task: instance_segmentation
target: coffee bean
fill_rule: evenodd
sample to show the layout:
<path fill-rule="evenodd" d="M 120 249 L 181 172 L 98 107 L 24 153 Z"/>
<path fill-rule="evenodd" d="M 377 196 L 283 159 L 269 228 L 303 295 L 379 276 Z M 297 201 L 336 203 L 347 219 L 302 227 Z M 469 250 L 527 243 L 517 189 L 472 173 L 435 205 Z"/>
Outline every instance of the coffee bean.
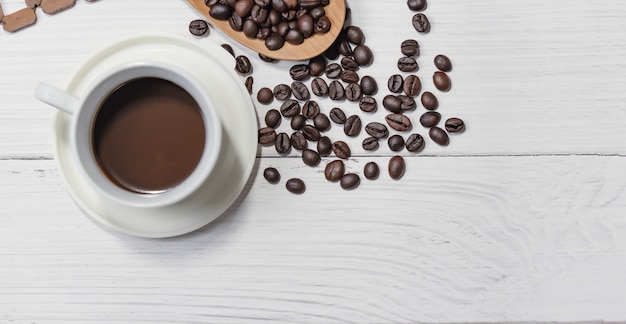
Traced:
<path fill-rule="evenodd" d="M 362 125 L 360 117 L 356 115 L 351 115 L 353 116 L 348 117 L 345 124 L 344 125 L 344 132 L 347 136 L 352 137 L 354 137 L 358 136 L 361 130 Z"/>
<path fill-rule="evenodd" d="M 267 126 L 275 129 L 276 128 L 280 125 L 282 119 L 281 115 L 279 111 L 275 109 L 271 109 L 267 111 L 264 119 Z"/>
<path fill-rule="evenodd" d="M 199 36 L 201 36 L 206 35 L 209 29 L 208 24 L 205 20 L 199 19 L 190 22 L 189 26 L 189 30 L 192 35 Z"/>
<path fill-rule="evenodd" d="M 324 114 L 323 113 L 319 113 L 319 114 L 315 116 L 313 121 L 315 126 L 320 132 L 324 132 L 330 129 L 331 125 L 329 118 Z"/>
<path fill-rule="evenodd" d="M 345 91 L 345 96 L 347 100 L 352 101 L 359 101 L 362 97 L 362 91 L 360 85 L 356 83 L 350 83 L 346 86 Z"/>
<path fill-rule="evenodd" d="M 396 155 L 389 160 L 388 167 L 388 172 L 391 178 L 395 180 L 401 179 L 404 174 L 406 169 L 406 165 L 403 157 Z"/>
<path fill-rule="evenodd" d="M 278 183 L 280 180 L 280 174 L 278 170 L 273 167 L 269 167 L 264 170 L 263 175 L 267 182 L 274 184 Z"/>
<path fill-rule="evenodd" d="M 378 122 L 369 122 L 365 127 L 365 129 L 366 133 L 377 139 L 379 139 L 386 138 L 389 134 L 388 128 L 383 124 Z"/>
<path fill-rule="evenodd" d="M 360 27 L 354 26 L 348 26 L 345 30 L 345 36 L 347 40 L 351 43 L 357 45 L 359 45 L 363 44 L 365 40 L 365 36 L 363 32 Z"/>
<path fill-rule="evenodd" d="M 332 100 L 341 100 L 345 99 L 345 90 L 343 86 L 339 81 L 335 80 L 329 84 L 329 98 Z"/>
<path fill-rule="evenodd" d="M 264 145 L 270 144 L 275 142 L 277 135 L 274 128 L 270 127 L 263 127 L 258 130 L 258 143 Z"/>
<path fill-rule="evenodd" d="M 363 94 L 366 95 L 375 95 L 378 90 L 377 82 L 376 82 L 374 78 L 368 75 L 362 77 L 360 82 Z"/>
<path fill-rule="evenodd" d="M 420 120 L 421 125 L 427 128 L 433 127 L 437 125 L 439 122 L 441 118 L 441 114 L 437 112 L 433 111 L 428 111 L 421 115 Z"/>
<path fill-rule="evenodd" d="M 406 149 L 410 152 L 416 152 L 420 151 L 424 148 L 425 144 L 425 140 L 424 139 L 420 134 L 414 133 L 409 136 L 406 141 L 405 144 Z"/>
<path fill-rule="evenodd" d="M 404 138 L 400 135 L 395 134 L 389 137 L 388 141 L 388 145 L 391 151 L 397 152 L 402 150 L 404 147 L 405 143 Z"/>
<path fill-rule="evenodd" d="M 373 54 L 371 50 L 368 46 L 364 45 L 359 45 L 354 48 L 353 54 L 352 54 L 355 60 L 359 65 L 359 66 L 364 67 L 371 65 L 373 62 Z"/>
<path fill-rule="evenodd" d="M 311 89 L 314 94 L 319 97 L 324 97 L 328 95 L 328 86 L 325 80 L 321 78 L 317 77 L 311 81 Z"/>
<path fill-rule="evenodd" d="M 388 95 L 383 98 L 383 107 L 391 112 L 395 113 L 399 113 L 403 110 L 401 108 L 402 106 L 402 101 L 398 96 L 392 95 Z"/>
<path fill-rule="evenodd" d="M 341 41 L 341 37 L 338 37 L 324 53 L 325 57 L 330 60 L 334 60 L 338 58 L 340 54 L 339 51 L 339 46 Z"/>
<path fill-rule="evenodd" d="M 324 173 L 326 180 L 333 182 L 337 182 L 338 181 L 342 178 L 345 173 L 345 165 L 343 161 L 341 160 L 334 160 L 327 164 L 325 168 Z"/>
<path fill-rule="evenodd" d="M 249 38 L 256 38 L 257 35 L 259 31 L 259 27 L 254 21 L 250 20 L 245 20 L 244 22 L 243 20 L 242 28 L 243 34 Z"/>
<path fill-rule="evenodd" d="M 320 112 L 320 108 L 318 103 L 315 101 L 307 101 L 302 107 L 302 115 L 308 119 L 312 119 L 317 116 Z"/>
<path fill-rule="evenodd" d="M 399 95 L 397 96 L 401 101 L 401 103 L 400 108 L 402 112 L 407 111 L 414 110 L 417 106 L 415 100 L 411 97 L 404 95 Z"/>
<path fill-rule="evenodd" d="M 306 124 L 306 117 L 300 114 L 297 114 L 291 118 L 290 125 L 292 129 L 297 130 L 301 130 Z"/>
<path fill-rule="evenodd" d="M 342 39 L 339 44 L 339 53 L 344 56 L 351 56 L 353 55 L 353 51 L 352 47 L 348 41 L 344 39 Z"/>
<path fill-rule="evenodd" d="M 432 140 L 436 143 L 443 146 L 447 146 L 449 143 L 449 137 L 447 133 L 442 129 L 438 127 L 432 127 L 429 132 L 429 135 Z"/>
<path fill-rule="evenodd" d="M 321 135 L 319 131 L 312 125 L 304 125 L 301 131 L 308 140 L 313 141 L 317 141 L 320 139 Z"/>
<path fill-rule="evenodd" d="M 315 21 L 314 30 L 315 33 L 319 34 L 323 34 L 328 32 L 331 28 L 331 22 L 329 18 L 325 15 L 324 15 Z"/>
<path fill-rule="evenodd" d="M 355 71 L 359 69 L 359 66 L 355 59 L 351 57 L 343 57 L 340 62 L 343 69 L 351 71 Z"/>
<path fill-rule="evenodd" d="M 310 70 L 308 65 L 306 64 L 296 64 L 291 67 L 289 71 L 291 78 L 296 81 L 302 81 L 310 77 Z"/>
<path fill-rule="evenodd" d="M 404 93 L 408 96 L 415 96 L 420 93 L 421 87 L 421 82 L 418 76 L 414 75 L 410 75 L 405 78 L 403 85 L 403 89 Z"/>
<path fill-rule="evenodd" d="M 421 97 L 421 102 L 424 108 L 428 110 L 436 110 L 438 107 L 438 100 L 434 94 L 430 92 L 424 92 Z"/>
<path fill-rule="evenodd" d="M 396 113 L 397 114 L 390 114 L 385 117 L 385 119 L 388 125 L 395 130 L 400 131 L 407 131 L 411 129 L 412 128 L 412 124 L 409 118 L 405 115 Z"/>
<path fill-rule="evenodd" d="M 332 108 L 329 114 L 332 121 L 338 124 L 344 124 L 346 121 L 346 116 L 344 112 L 340 108 L 334 107 L 336 108 Z"/>
<path fill-rule="evenodd" d="M 450 72 L 452 69 L 452 64 L 450 60 L 447 56 L 440 54 L 435 57 L 434 62 L 435 66 L 441 71 L 446 72 Z"/>
<path fill-rule="evenodd" d="M 279 49 L 283 47 L 285 42 L 284 38 L 277 34 L 273 34 L 265 39 L 265 46 L 270 50 L 274 51 Z"/>
<path fill-rule="evenodd" d="M 319 164 L 321 160 L 320 156 L 316 151 L 309 149 L 304 149 L 302 153 L 302 159 L 305 164 L 313 167 L 319 165 Z"/>
<path fill-rule="evenodd" d="M 425 9 L 427 5 L 427 1 L 425 0 L 408 0 L 407 3 L 408 6 L 410 10 L 415 11 L 421 11 Z"/>
<path fill-rule="evenodd" d="M 332 151 L 334 152 L 336 156 L 342 159 L 346 159 L 350 158 L 351 154 L 351 151 L 349 146 L 346 142 L 342 141 L 337 141 L 332 144 Z"/>
<path fill-rule="evenodd" d="M 252 94 L 253 92 L 253 86 L 254 80 L 252 76 L 248 76 L 245 80 L 245 82 L 244 84 L 249 94 Z"/>
<path fill-rule="evenodd" d="M 232 47 L 228 44 L 221 44 L 222 49 L 223 48 L 234 57 L 235 57 L 234 51 Z"/>
<path fill-rule="evenodd" d="M 446 92 L 450 90 L 451 86 L 451 82 L 448 76 L 443 72 L 438 71 L 433 74 L 433 82 L 435 86 L 438 90 Z"/>
<path fill-rule="evenodd" d="M 305 137 L 301 132 L 297 131 L 293 133 L 292 134 L 290 138 L 290 142 L 293 148 L 301 151 L 307 148 L 308 143 L 306 138 Z"/>
<path fill-rule="evenodd" d="M 304 38 L 308 38 L 313 34 L 314 30 L 314 21 L 312 16 L 308 14 L 303 14 L 305 15 L 300 16 L 297 21 L 298 25 L 298 30 L 303 34 Z"/>
<path fill-rule="evenodd" d="M 326 77 L 330 79 L 338 79 L 342 73 L 343 69 L 338 63 L 331 63 L 326 66 L 325 73 Z"/>
<path fill-rule="evenodd" d="M 448 132 L 452 133 L 456 133 L 463 132 L 465 129 L 465 125 L 462 119 L 454 117 L 446 120 L 445 124 L 445 128 Z"/>
<path fill-rule="evenodd" d="M 205 0 L 205 5 L 209 7 L 214 5 L 220 2 L 220 0 Z"/>
<path fill-rule="evenodd" d="M 410 56 L 418 56 L 420 53 L 420 49 L 419 45 L 417 41 L 412 39 L 407 39 L 401 43 L 401 52 L 403 55 Z"/>
<path fill-rule="evenodd" d="M 341 81 L 345 82 L 346 83 L 356 83 L 358 82 L 360 78 L 358 74 L 355 71 L 351 70 L 345 70 L 341 73 L 340 77 Z"/>
<path fill-rule="evenodd" d="M 248 74 L 252 72 L 252 66 L 250 61 L 247 56 L 242 55 L 235 57 L 235 61 L 236 63 L 235 68 L 240 74 L 244 75 Z"/>
<path fill-rule="evenodd" d="M 273 92 L 274 97 L 278 100 L 285 100 L 291 97 L 292 92 L 290 86 L 285 84 L 280 84 L 276 86 L 275 85 Z"/>
<path fill-rule="evenodd" d="M 273 91 L 266 87 L 260 88 L 257 94 L 257 98 L 258 102 L 265 105 L 269 104 L 273 101 L 274 97 Z"/>
<path fill-rule="evenodd" d="M 232 14 L 228 21 L 231 28 L 232 29 L 236 31 L 241 31 L 243 30 L 243 26 L 244 20 L 239 16 L 235 14 Z"/>
<path fill-rule="evenodd" d="M 415 59 L 411 57 L 406 56 L 398 59 L 397 64 L 398 69 L 403 72 L 414 72 L 418 70 L 418 65 Z"/>
<path fill-rule="evenodd" d="M 369 162 L 365 164 L 364 168 L 363 173 L 366 179 L 373 180 L 377 179 L 379 177 L 380 171 L 378 164 L 375 162 Z"/>
<path fill-rule="evenodd" d="M 210 12 L 209 13 L 212 18 L 225 21 L 226 20 L 231 16 L 232 12 L 232 7 L 221 3 L 217 3 L 217 4 L 211 6 Z"/>
<path fill-rule="evenodd" d="M 367 112 L 373 112 L 377 110 L 377 102 L 375 98 L 370 96 L 365 96 L 360 100 L 359 105 L 359 107 L 362 111 Z"/>
<path fill-rule="evenodd" d="M 318 140 L 317 145 L 317 150 L 320 155 L 321 156 L 325 156 L 323 157 L 329 156 L 332 151 L 332 143 L 329 137 L 325 136 L 323 136 Z"/>
<path fill-rule="evenodd" d="M 291 143 L 289 135 L 285 133 L 279 133 L 276 137 L 276 138 L 275 142 L 274 142 L 277 153 L 282 154 L 286 154 L 290 152 L 291 148 Z"/>
<path fill-rule="evenodd" d="M 430 29 L 430 23 L 426 15 L 422 14 L 423 13 L 418 13 L 413 16 L 412 20 L 413 26 L 415 30 L 421 33 L 425 33 L 429 31 Z"/>
<path fill-rule="evenodd" d="M 258 53 L 259 58 L 263 61 L 269 63 L 277 61 L 276 59 L 269 57 L 260 53 Z"/>
<path fill-rule="evenodd" d="M 345 190 L 352 190 L 357 188 L 360 184 L 360 178 L 357 174 L 353 173 L 348 173 L 341 177 L 340 182 L 340 186 Z"/>
<path fill-rule="evenodd" d="M 280 111 L 283 116 L 289 118 L 299 114 L 301 110 L 301 109 L 300 105 L 298 101 L 293 99 L 286 99 L 282 104 L 280 108 Z"/>
<path fill-rule="evenodd" d="M 388 80 L 388 89 L 393 93 L 400 93 L 403 89 L 403 85 L 404 81 L 402 75 L 398 74 L 393 74 Z"/>
<path fill-rule="evenodd" d="M 254 1 L 250 0 L 240 0 L 236 1 L 233 7 L 234 11 L 237 15 L 241 17 L 245 17 L 249 15 L 251 11 L 254 6 Z"/>
<path fill-rule="evenodd" d="M 327 61 L 325 57 L 323 56 L 318 56 L 311 59 L 310 58 L 309 65 L 309 74 L 312 76 L 318 76 L 322 75 L 325 71 L 327 65 Z"/>
<path fill-rule="evenodd" d="M 286 181 L 286 189 L 290 192 L 294 194 L 303 194 L 306 190 L 305 182 L 298 178 L 293 178 Z"/>
<path fill-rule="evenodd" d="M 310 98 L 310 93 L 306 85 L 303 83 L 299 81 L 294 81 L 291 85 L 291 90 L 294 97 L 299 100 L 304 101 L 309 100 Z"/>
<path fill-rule="evenodd" d="M 373 137 L 367 137 L 362 141 L 362 145 L 363 149 L 370 151 L 371 151 L 375 150 L 379 148 L 379 141 L 377 138 Z"/>
<path fill-rule="evenodd" d="M 324 7 L 320 6 L 318 6 L 316 7 L 311 9 L 309 13 L 315 20 L 319 19 L 324 16 L 326 15 L 326 13 Z"/>

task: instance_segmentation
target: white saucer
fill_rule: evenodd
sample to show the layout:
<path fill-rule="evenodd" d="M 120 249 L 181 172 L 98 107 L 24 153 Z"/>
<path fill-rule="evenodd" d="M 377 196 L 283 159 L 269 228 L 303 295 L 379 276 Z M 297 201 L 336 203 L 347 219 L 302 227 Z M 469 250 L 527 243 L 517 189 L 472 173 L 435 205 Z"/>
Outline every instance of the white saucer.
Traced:
<path fill-rule="evenodd" d="M 205 41 L 200 43 L 175 35 L 144 35 L 127 39 L 109 46 L 92 57 L 74 74 L 66 88 L 69 93 L 80 94 L 91 79 L 104 70 L 124 63 L 148 60 L 162 61 L 179 66 L 197 77 L 213 100 L 223 124 L 223 142 L 218 165 L 203 188 L 192 197 L 177 204 L 162 208 L 133 208 L 117 204 L 98 194 L 81 176 L 71 154 L 67 134 L 70 116 L 62 112 L 57 113 L 54 125 L 54 154 L 73 199 L 92 219 L 113 230 L 140 237 L 160 238 L 181 235 L 202 227 L 218 217 L 231 206 L 243 189 L 254 166 L 257 149 L 257 120 L 253 104 L 241 78 L 234 71 L 235 62 L 231 55 L 216 44 Z"/>

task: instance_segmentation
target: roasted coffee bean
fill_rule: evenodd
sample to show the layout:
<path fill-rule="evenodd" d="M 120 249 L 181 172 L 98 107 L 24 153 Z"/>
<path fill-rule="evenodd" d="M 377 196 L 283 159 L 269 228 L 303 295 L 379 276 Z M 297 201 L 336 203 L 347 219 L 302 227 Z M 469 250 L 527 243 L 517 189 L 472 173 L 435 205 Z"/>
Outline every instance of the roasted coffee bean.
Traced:
<path fill-rule="evenodd" d="M 325 57 L 320 55 L 309 60 L 309 74 L 312 76 L 318 76 L 322 75 L 325 71 L 327 65 L 327 61 Z"/>
<path fill-rule="evenodd" d="M 254 21 L 250 20 L 246 19 L 248 20 L 243 21 L 242 30 L 243 33 L 246 37 L 251 38 L 256 38 L 256 37 L 259 32 L 259 27 Z"/>
<path fill-rule="evenodd" d="M 292 134 L 290 138 L 290 142 L 293 148 L 301 151 L 307 148 L 308 143 L 306 138 L 305 137 L 301 132 L 297 131 L 293 133 Z"/>
<path fill-rule="evenodd" d="M 233 10 L 232 7 L 221 3 L 217 3 L 217 4 L 211 6 L 210 11 L 209 13 L 212 18 L 225 21 L 226 20 L 231 16 Z"/>
<path fill-rule="evenodd" d="M 340 108 L 334 107 L 336 108 L 332 108 L 329 114 L 331 120 L 336 123 L 339 124 L 344 124 L 346 121 L 346 116 L 344 112 Z"/>
<path fill-rule="evenodd" d="M 413 16 L 412 21 L 413 26 L 415 30 L 421 33 L 425 33 L 429 31 L 430 29 L 430 23 L 426 15 L 422 14 L 423 13 L 418 13 Z"/>
<path fill-rule="evenodd" d="M 389 134 L 388 128 L 383 124 L 378 122 L 370 122 L 365 126 L 365 130 L 367 134 L 368 134 L 375 138 L 379 139 L 386 138 Z"/>
<path fill-rule="evenodd" d="M 332 151 L 332 143 L 329 137 L 325 136 L 323 136 L 318 140 L 317 145 L 317 150 L 320 155 L 321 156 L 325 156 L 323 157 L 329 156 Z"/>
<path fill-rule="evenodd" d="M 322 113 L 317 114 L 313 119 L 314 125 L 320 132 L 324 132 L 330 129 L 331 125 L 329 118 L 324 114 Z"/>
<path fill-rule="evenodd" d="M 415 59 L 411 57 L 406 56 L 398 59 L 397 63 L 397 67 L 400 71 L 405 72 L 414 72 L 418 70 L 418 65 Z"/>
<path fill-rule="evenodd" d="M 261 60 L 268 63 L 275 62 L 276 60 L 276 59 L 269 57 L 260 53 L 258 55 Z"/>
<path fill-rule="evenodd" d="M 424 148 L 425 144 L 425 140 L 424 139 L 420 134 L 414 133 L 409 136 L 406 141 L 405 144 L 406 149 L 410 152 L 416 152 L 420 151 Z"/>
<path fill-rule="evenodd" d="M 418 42 L 415 40 L 411 39 L 407 39 L 401 43 L 401 52 L 403 55 L 410 56 L 419 56 L 420 52 L 420 48 Z"/>
<path fill-rule="evenodd" d="M 360 79 L 358 74 L 355 71 L 351 70 L 345 70 L 341 73 L 340 77 L 341 81 L 342 81 L 346 83 L 357 83 L 359 80 Z"/>
<path fill-rule="evenodd" d="M 360 117 L 356 115 L 351 115 L 353 116 L 348 117 L 344 125 L 344 132 L 347 136 L 351 137 L 355 137 L 359 135 L 360 132 L 362 127 L 362 123 Z"/>
<path fill-rule="evenodd" d="M 377 179 L 379 177 L 380 171 L 378 164 L 375 162 L 369 162 L 365 164 L 363 171 L 363 173 L 366 179 L 373 180 Z"/>
<path fill-rule="evenodd" d="M 432 140 L 436 143 L 440 145 L 445 146 L 449 144 L 449 137 L 447 133 L 442 129 L 438 127 L 432 127 L 429 132 L 429 135 Z"/>
<path fill-rule="evenodd" d="M 320 156 L 316 151 L 309 149 L 304 149 L 302 152 L 302 159 L 305 164 L 313 167 L 319 165 L 319 164 L 321 160 Z"/>
<path fill-rule="evenodd" d="M 266 38 L 265 39 L 265 45 L 268 49 L 273 51 L 281 48 L 284 46 L 285 40 L 283 37 L 277 34 L 273 34 Z"/>
<path fill-rule="evenodd" d="M 280 180 L 280 174 L 278 170 L 273 167 L 269 167 L 264 170 L 263 175 L 267 182 L 274 184 L 278 183 Z"/>
<path fill-rule="evenodd" d="M 357 62 L 351 57 L 343 57 L 340 62 L 343 69 L 353 71 L 355 71 L 359 69 L 359 66 Z"/>
<path fill-rule="evenodd" d="M 260 88 L 257 94 L 257 98 L 258 102 L 265 105 L 269 104 L 273 101 L 274 97 L 273 91 L 266 87 Z"/>
<path fill-rule="evenodd" d="M 300 7 L 309 9 L 320 6 L 321 4 L 321 0 L 298 0 L 298 5 L 299 3 Z"/>
<path fill-rule="evenodd" d="M 353 173 L 348 173 L 341 177 L 340 182 L 340 186 L 345 190 L 352 190 L 357 188 L 360 184 L 360 178 L 357 174 Z"/>
<path fill-rule="evenodd" d="M 291 118 L 290 125 L 293 130 L 301 130 L 306 124 L 306 117 L 300 114 L 297 114 Z"/>
<path fill-rule="evenodd" d="M 249 94 L 252 94 L 253 92 L 253 86 L 254 80 L 252 76 L 248 76 L 245 80 L 244 84 Z"/>
<path fill-rule="evenodd" d="M 267 20 L 269 15 L 269 11 L 265 8 L 264 7 L 259 5 L 254 5 L 256 6 L 253 6 L 249 16 L 249 19 L 256 23 L 260 25 L 264 25 Z"/>
<path fill-rule="evenodd" d="M 360 82 L 363 94 L 366 95 L 374 95 L 378 91 L 378 87 L 377 83 L 374 78 L 368 75 L 361 77 L 361 82 Z"/>
<path fill-rule="evenodd" d="M 299 81 L 293 81 L 291 85 L 291 91 L 293 96 L 297 99 L 303 101 L 309 100 L 310 98 L 310 93 L 306 85 L 303 83 Z"/>
<path fill-rule="evenodd" d="M 285 41 L 291 44 L 298 45 L 303 43 L 305 38 L 303 34 L 297 29 L 290 29 L 285 36 Z"/>
<path fill-rule="evenodd" d="M 340 54 L 339 51 L 339 46 L 341 39 L 341 37 L 337 37 L 337 38 L 329 48 L 324 52 L 324 56 L 328 59 L 330 60 L 334 60 L 338 58 Z"/>
<path fill-rule="evenodd" d="M 276 152 L 280 154 L 285 154 L 289 153 L 291 149 L 291 145 L 290 136 L 287 134 L 283 132 L 278 134 L 277 135 L 274 143 L 275 145 Z"/>
<path fill-rule="evenodd" d="M 412 124 L 409 118 L 405 115 L 396 113 L 397 114 L 390 114 L 385 117 L 385 119 L 388 125 L 395 130 L 400 131 L 407 131 L 411 129 L 412 128 Z"/>
<path fill-rule="evenodd" d="M 258 130 L 258 143 L 264 145 L 270 144 L 275 142 L 277 135 L 274 128 L 270 127 L 263 127 Z"/>
<path fill-rule="evenodd" d="M 282 117 L 279 111 L 275 109 L 271 109 L 266 112 L 264 119 L 267 126 L 275 129 L 279 126 L 282 120 Z"/>
<path fill-rule="evenodd" d="M 437 125 L 441 119 L 441 115 L 437 112 L 433 111 L 428 111 L 421 115 L 420 120 L 421 125 L 427 128 L 433 127 Z"/>
<path fill-rule="evenodd" d="M 354 48 L 352 55 L 359 66 L 364 67 L 371 65 L 373 62 L 374 57 L 372 52 L 370 48 L 366 45 L 359 45 Z"/>
<path fill-rule="evenodd" d="M 290 192 L 294 194 L 302 194 L 306 191 L 306 187 L 304 181 L 298 178 L 293 178 L 286 181 L 286 189 Z"/>
<path fill-rule="evenodd" d="M 314 30 L 315 33 L 319 34 L 323 34 L 328 32 L 331 28 L 331 22 L 329 18 L 325 15 L 324 15 L 315 21 Z"/>
<path fill-rule="evenodd" d="M 428 110 L 436 110 L 438 107 L 438 100 L 434 94 L 430 92 L 424 92 L 421 97 L 421 102 L 424 108 Z"/>
<path fill-rule="evenodd" d="M 450 60 L 447 56 L 440 54 L 434 58 L 434 63 L 435 67 L 444 72 L 450 72 L 452 69 L 452 64 Z"/>
<path fill-rule="evenodd" d="M 327 164 L 325 168 L 324 173 L 326 180 L 333 182 L 337 182 L 338 181 L 342 178 L 345 173 L 345 165 L 343 161 L 341 160 L 334 160 Z"/>
<path fill-rule="evenodd" d="M 388 165 L 388 171 L 389 175 L 392 179 L 397 180 L 401 178 L 404 174 L 406 169 L 406 165 L 403 157 L 397 155 L 390 158 Z"/>
<path fill-rule="evenodd" d="M 405 143 L 404 138 L 400 135 L 395 134 L 389 137 L 388 141 L 388 145 L 391 151 L 397 152 L 402 150 L 404 147 Z"/>
<path fill-rule="evenodd" d="M 286 99 L 282 104 L 280 108 L 280 111 L 283 116 L 289 118 L 294 116 L 300 114 L 301 110 L 301 109 L 300 105 L 298 101 L 293 99 Z"/>
<path fill-rule="evenodd" d="M 332 150 L 335 154 L 338 157 L 342 159 L 347 159 L 351 157 L 351 151 L 349 146 L 346 142 L 342 141 L 337 141 L 332 144 Z"/>
<path fill-rule="evenodd" d="M 362 97 L 359 103 L 359 108 L 364 112 L 373 112 L 377 110 L 377 102 L 375 98 L 370 96 L 366 96 Z"/>
<path fill-rule="evenodd" d="M 244 75 L 248 74 L 252 72 L 252 66 L 250 61 L 247 56 L 242 55 L 235 57 L 235 61 L 236 63 L 235 68 L 240 74 Z"/>
<path fill-rule="evenodd" d="M 223 48 L 234 57 L 235 57 L 234 51 L 232 47 L 228 44 L 221 44 L 222 49 Z"/>
<path fill-rule="evenodd" d="M 308 125 L 303 126 L 302 130 L 301 130 L 304 135 L 308 140 L 313 141 L 318 141 L 321 137 L 319 130 L 312 125 Z"/>
<path fill-rule="evenodd" d="M 391 112 L 395 113 L 399 113 L 403 110 L 401 108 L 402 106 L 402 101 L 398 96 L 392 95 L 388 95 L 383 98 L 383 107 Z"/>
<path fill-rule="evenodd" d="M 292 96 L 290 95 L 292 94 L 290 86 L 285 84 L 280 84 L 276 86 L 275 86 L 273 90 L 273 94 L 276 99 L 279 100 L 285 100 Z"/>
<path fill-rule="evenodd" d="M 387 84 L 389 90 L 393 93 L 398 93 L 402 92 L 403 88 L 403 85 L 404 81 L 402 75 L 398 74 L 395 74 L 390 77 L 389 78 Z"/>
<path fill-rule="evenodd" d="M 342 38 L 339 44 L 339 53 L 344 56 L 352 56 L 353 54 L 353 50 L 351 44 L 346 40 Z"/>
<path fill-rule="evenodd" d="M 354 26 L 349 26 L 345 28 L 344 34 L 346 39 L 351 43 L 356 45 L 360 45 L 364 43 L 365 39 L 365 36 L 363 32 L 360 27 Z"/>
<path fill-rule="evenodd" d="M 410 10 L 415 11 L 421 11 L 425 9 L 427 5 L 427 1 L 425 0 L 408 0 L 407 3 L 408 6 Z"/>
<path fill-rule="evenodd" d="M 289 71 L 291 78 L 296 81 L 302 81 L 306 79 L 310 76 L 310 72 L 309 67 L 307 64 L 296 64 L 291 67 Z"/>
<path fill-rule="evenodd" d="M 309 14 L 316 20 L 326 15 L 326 13 L 324 7 L 320 6 L 316 6 L 318 7 L 312 8 L 309 12 Z"/>
<path fill-rule="evenodd" d="M 325 73 L 326 77 L 330 79 L 338 79 L 342 73 L 343 69 L 338 63 L 331 63 L 326 66 Z"/>
<path fill-rule="evenodd" d="M 306 101 L 302 107 L 302 115 L 308 119 L 312 119 L 317 116 L 320 112 L 320 108 L 318 103 L 315 101 Z"/>
<path fill-rule="evenodd" d="M 314 94 L 319 97 L 324 97 L 328 95 L 328 86 L 325 80 L 319 77 L 317 77 L 311 81 L 311 89 Z"/>
<path fill-rule="evenodd" d="M 303 34 L 304 38 L 309 38 L 314 32 L 314 20 L 312 16 L 307 13 L 299 17 L 297 21 L 298 23 L 298 30 Z"/>
<path fill-rule="evenodd" d="M 379 141 L 377 138 L 373 137 L 366 137 L 362 142 L 362 146 L 364 150 L 372 151 L 378 149 L 379 147 Z"/>
<path fill-rule="evenodd" d="M 465 125 L 462 119 L 454 117 L 446 120 L 445 124 L 445 128 L 448 132 L 452 133 L 456 133 L 463 132 L 465 129 Z"/>
<path fill-rule="evenodd" d="M 433 74 L 433 82 L 436 88 L 441 91 L 446 92 L 450 90 L 451 86 L 451 81 L 447 74 L 443 72 L 438 71 Z"/>
<path fill-rule="evenodd" d="M 362 91 L 360 85 L 356 83 L 350 83 L 346 86 L 345 91 L 345 96 L 347 100 L 352 101 L 359 101 L 362 97 Z"/>
<path fill-rule="evenodd" d="M 329 85 L 329 98 L 332 100 L 341 100 L 345 99 L 345 90 L 340 81 L 334 80 Z"/>
<path fill-rule="evenodd" d="M 401 101 L 401 105 L 400 107 L 402 112 L 407 111 L 414 110 L 417 106 L 415 100 L 411 97 L 404 95 L 399 95 L 397 96 Z"/>
<path fill-rule="evenodd" d="M 231 28 L 232 29 L 236 31 L 242 31 L 243 29 L 243 22 L 244 22 L 243 18 L 235 14 L 232 14 L 228 21 Z"/>
<path fill-rule="evenodd" d="M 412 97 L 418 95 L 421 89 L 421 82 L 418 76 L 414 75 L 410 75 L 405 78 L 403 85 L 403 90 L 406 95 Z"/>
<path fill-rule="evenodd" d="M 190 22 L 189 26 L 189 30 L 192 35 L 198 36 L 202 36 L 206 34 L 209 30 L 208 24 L 205 20 L 199 19 Z"/>
<path fill-rule="evenodd" d="M 254 1 L 252 0 L 238 0 L 234 5 L 234 11 L 237 15 L 241 17 L 245 17 L 249 15 L 251 11 L 254 6 Z"/>
<path fill-rule="evenodd" d="M 219 0 L 205 0 L 205 5 L 208 7 L 210 7 L 218 3 L 219 2 L 221 1 Z"/>

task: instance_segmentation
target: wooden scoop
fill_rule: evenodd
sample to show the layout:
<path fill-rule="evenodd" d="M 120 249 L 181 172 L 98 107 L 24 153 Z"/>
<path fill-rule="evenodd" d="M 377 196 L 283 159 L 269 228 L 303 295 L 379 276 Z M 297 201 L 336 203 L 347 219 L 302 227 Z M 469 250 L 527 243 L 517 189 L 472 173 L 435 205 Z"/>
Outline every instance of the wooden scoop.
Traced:
<path fill-rule="evenodd" d="M 345 18 L 346 10 L 345 0 L 330 0 L 330 2 L 325 8 L 326 15 L 331 22 L 331 28 L 327 33 L 321 34 L 316 34 L 306 39 L 302 44 L 294 45 L 286 42 L 282 48 L 273 51 L 266 48 L 264 40 L 248 38 L 241 32 L 233 30 L 230 26 L 227 20 L 223 21 L 212 18 L 209 13 L 211 9 L 206 5 L 204 0 L 186 0 L 196 9 L 215 27 L 219 29 L 231 38 L 257 52 L 268 57 L 280 60 L 306 60 L 318 56 L 331 46 L 342 30 Z"/>

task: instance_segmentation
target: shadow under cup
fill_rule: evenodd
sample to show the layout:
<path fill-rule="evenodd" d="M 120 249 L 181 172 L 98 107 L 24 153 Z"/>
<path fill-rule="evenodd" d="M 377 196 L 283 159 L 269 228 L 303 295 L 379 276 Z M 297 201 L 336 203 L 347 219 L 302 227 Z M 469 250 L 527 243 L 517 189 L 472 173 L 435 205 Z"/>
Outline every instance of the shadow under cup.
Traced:
<path fill-rule="evenodd" d="M 211 107 L 211 101 L 192 78 L 171 67 L 148 65 L 140 65 L 121 69 L 94 87 L 78 112 L 75 138 L 79 161 L 87 176 L 103 194 L 122 204 L 140 207 L 159 207 L 178 202 L 193 193 L 207 179 L 215 164 L 219 150 L 221 129 L 218 117 Z"/>

